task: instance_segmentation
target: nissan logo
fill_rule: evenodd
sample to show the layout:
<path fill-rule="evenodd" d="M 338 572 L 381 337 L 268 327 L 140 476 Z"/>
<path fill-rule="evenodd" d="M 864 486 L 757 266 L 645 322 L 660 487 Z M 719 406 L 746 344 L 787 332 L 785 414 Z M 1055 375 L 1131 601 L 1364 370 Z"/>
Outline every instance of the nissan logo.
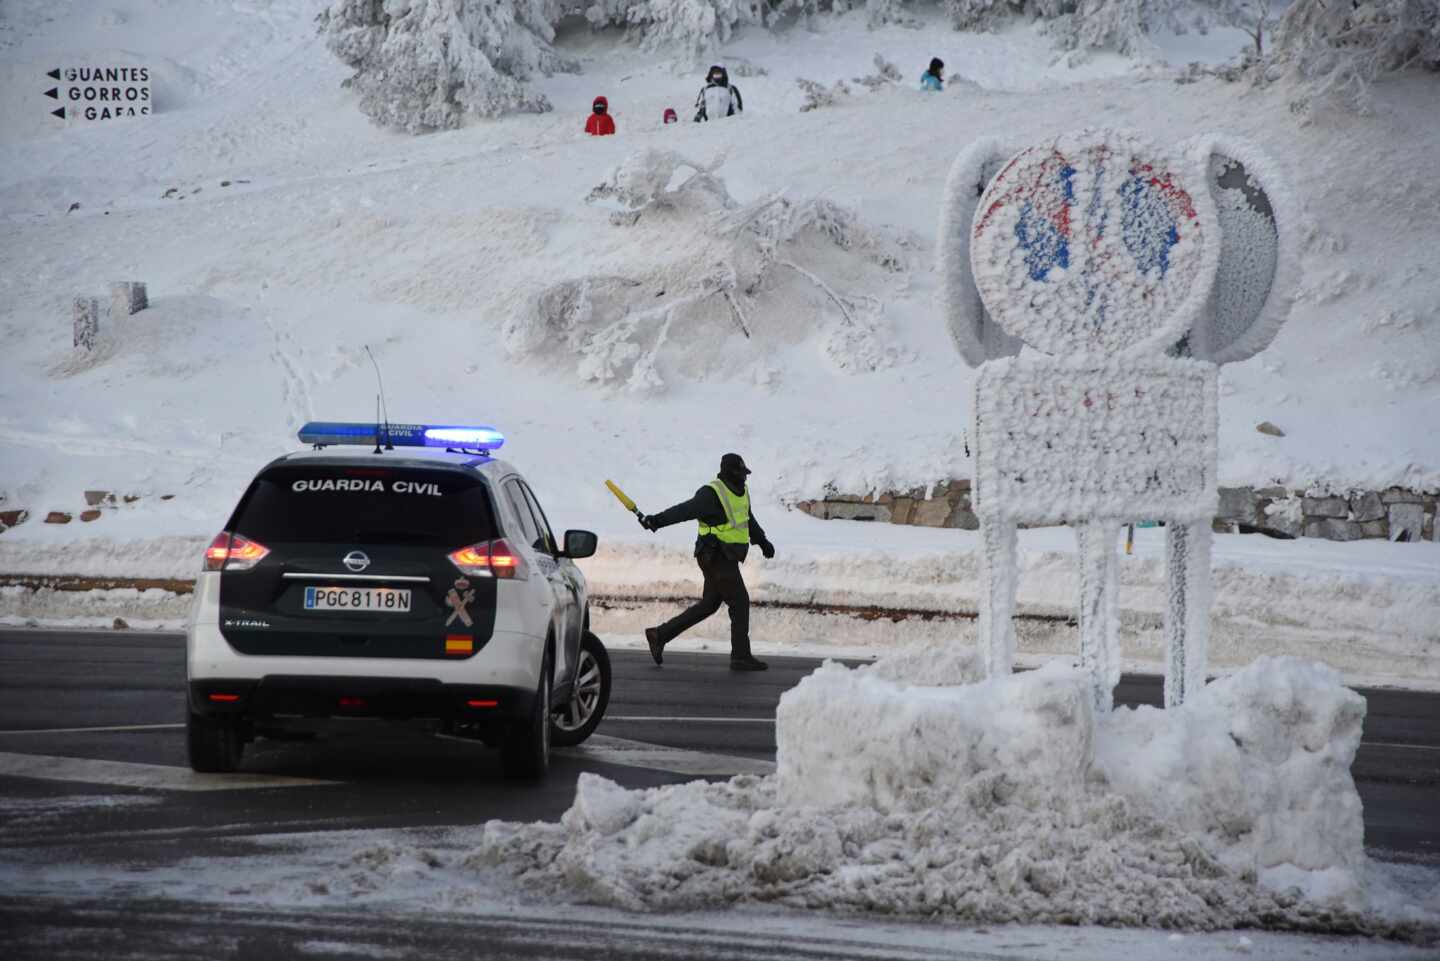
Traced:
<path fill-rule="evenodd" d="M 363 551 L 355 550 L 344 556 L 342 562 L 346 568 L 353 572 L 358 573 L 369 567 L 371 562 L 369 557 Z"/>

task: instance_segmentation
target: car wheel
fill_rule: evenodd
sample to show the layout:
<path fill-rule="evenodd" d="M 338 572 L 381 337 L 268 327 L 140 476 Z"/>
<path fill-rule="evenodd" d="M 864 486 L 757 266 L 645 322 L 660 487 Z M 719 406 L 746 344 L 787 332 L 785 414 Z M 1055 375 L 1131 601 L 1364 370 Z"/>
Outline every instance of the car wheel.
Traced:
<path fill-rule="evenodd" d="M 552 655 L 547 648 L 543 663 L 536 698 L 529 718 L 514 727 L 501 745 L 502 769 L 506 777 L 517 779 L 538 779 L 544 776 L 548 768 L 551 736 L 550 716 L 551 706 Z"/>
<path fill-rule="evenodd" d="M 594 732 L 603 718 L 610 698 L 612 675 L 608 653 L 599 638 L 587 631 L 583 635 L 576 666 L 576 676 L 570 701 L 551 714 L 552 740 L 555 745 L 572 746 L 582 743 Z"/>
<path fill-rule="evenodd" d="M 229 773 L 237 770 L 243 750 L 239 718 L 228 716 L 211 717 L 197 714 L 190 711 L 187 720 L 187 747 L 189 763 L 193 771 L 204 773 Z"/>

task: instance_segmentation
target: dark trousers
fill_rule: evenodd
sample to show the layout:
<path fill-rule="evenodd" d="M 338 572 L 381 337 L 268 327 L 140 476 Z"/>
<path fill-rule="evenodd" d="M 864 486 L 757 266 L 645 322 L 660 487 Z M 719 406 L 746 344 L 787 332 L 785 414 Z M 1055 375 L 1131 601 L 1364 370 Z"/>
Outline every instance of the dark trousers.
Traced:
<path fill-rule="evenodd" d="M 722 602 L 728 607 L 731 625 L 731 658 L 750 657 L 749 622 L 749 599 L 738 561 L 713 553 L 696 557 L 705 580 L 701 600 L 670 620 L 659 626 L 657 630 L 662 643 L 666 643 L 717 612 Z"/>

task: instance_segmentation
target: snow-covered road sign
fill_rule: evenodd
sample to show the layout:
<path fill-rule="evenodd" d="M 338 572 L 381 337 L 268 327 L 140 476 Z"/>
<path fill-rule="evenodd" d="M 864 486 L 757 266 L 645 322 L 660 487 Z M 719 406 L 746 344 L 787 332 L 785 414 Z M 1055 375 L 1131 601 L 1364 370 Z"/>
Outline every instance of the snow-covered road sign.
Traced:
<path fill-rule="evenodd" d="M 1109 131 L 1062 136 L 1019 152 L 990 182 L 980 199 L 972 226 L 971 263 L 978 292 L 995 321 L 1011 335 L 1048 354 L 1069 355 L 1158 354 L 1181 337 L 1204 305 L 1219 254 L 1216 217 L 1208 193 L 1192 191 L 1182 163 L 1130 133 Z"/>
<path fill-rule="evenodd" d="M 971 268 L 970 243 L 973 219 L 984 189 L 1015 151 L 1006 151 L 998 141 L 988 138 L 975 142 L 958 156 L 948 176 L 941 216 L 937 262 L 941 276 L 942 308 L 956 348 L 970 365 L 978 367 L 985 361 L 1018 354 L 1022 345 L 1020 340 L 1005 332 L 990 316 L 976 286 Z"/>
<path fill-rule="evenodd" d="M 1081 567 L 1081 660 L 1094 678 L 1096 708 L 1109 710 L 1120 667 L 1115 546 L 1123 523 L 1144 520 L 1166 522 L 1168 574 L 1166 704 L 1175 705 L 1205 682 L 1210 594 L 1211 520 L 1217 507 L 1218 364 L 1250 355 L 1267 345 L 1287 313 L 1294 272 L 1281 236 L 1289 214 L 1277 214 L 1256 172 L 1278 184 L 1270 161 L 1250 145 L 1199 137 L 1174 154 L 1126 131 L 1088 130 L 1030 146 L 998 166 L 993 142 L 979 143 L 960 155 L 951 171 L 940 227 L 945 315 L 959 351 L 980 373 L 976 380 L 974 505 L 982 531 L 980 635 L 989 674 L 1006 675 L 1013 668 L 1017 525 L 1066 523 L 1076 527 Z M 1022 343 L 1048 356 L 1017 356 Z"/>
<path fill-rule="evenodd" d="M 1208 522 L 1218 507 L 1216 480 L 1216 368 L 1209 363 L 1165 357 L 1099 360 L 1040 357 L 989 362 L 980 368 L 976 391 L 977 445 L 973 504 L 979 517 L 1033 524 L 1077 524 L 1103 519 L 1125 522 L 1148 519 L 1179 523 Z"/>
<path fill-rule="evenodd" d="M 1245 360 L 1268 347 L 1289 315 L 1296 289 L 1299 266 L 1294 244 L 1296 235 L 1293 199 L 1269 158 L 1247 142 L 1207 135 L 1185 142 L 1184 151 L 1206 167 L 1208 187 L 1217 209 L 1221 241 L 1217 276 L 1205 310 L 1193 325 L 1186 345 L 1188 354 L 1220 365 Z"/>

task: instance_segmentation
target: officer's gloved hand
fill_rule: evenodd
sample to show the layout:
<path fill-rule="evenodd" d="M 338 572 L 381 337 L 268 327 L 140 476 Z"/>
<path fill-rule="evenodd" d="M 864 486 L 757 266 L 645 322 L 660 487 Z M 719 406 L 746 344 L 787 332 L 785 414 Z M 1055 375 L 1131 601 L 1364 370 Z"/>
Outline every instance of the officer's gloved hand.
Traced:
<path fill-rule="evenodd" d="M 649 531 L 653 532 L 658 529 L 653 520 L 649 515 L 637 514 L 638 521 L 643 528 Z"/>
<path fill-rule="evenodd" d="M 763 543 L 760 546 L 764 558 L 769 559 L 773 558 L 775 554 L 775 549 L 772 543 L 767 540 Z"/>

